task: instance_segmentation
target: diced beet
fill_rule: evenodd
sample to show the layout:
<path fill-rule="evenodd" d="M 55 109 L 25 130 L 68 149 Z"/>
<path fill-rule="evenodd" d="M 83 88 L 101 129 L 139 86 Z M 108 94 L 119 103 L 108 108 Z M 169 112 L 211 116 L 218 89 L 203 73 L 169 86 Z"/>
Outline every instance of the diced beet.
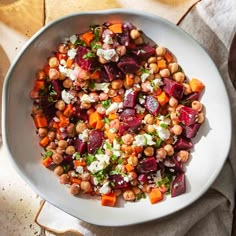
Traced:
<path fill-rule="evenodd" d="M 109 178 L 112 183 L 113 183 L 112 186 L 115 189 L 126 188 L 128 187 L 128 183 L 124 180 L 123 176 L 119 174 L 113 174 L 115 175 L 110 175 Z"/>
<path fill-rule="evenodd" d="M 86 142 L 82 142 L 79 138 L 78 140 L 77 138 L 75 146 L 76 148 L 76 150 L 80 155 L 84 154 L 87 150 L 87 143 Z"/>
<path fill-rule="evenodd" d="M 144 184 L 148 182 L 148 180 L 146 174 L 140 174 L 138 177 L 138 181 L 142 184 Z"/>
<path fill-rule="evenodd" d="M 199 93 L 197 92 L 193 92 L 187 95 L 183 96 L 183 100 L 190 101 L 198 100 L 199 98 Z"/>
<path fill-rule="evenodd" d="M 154 157 L 148 157 L 150 158 L 146 158 L 142 160 L 141 160 L 137 167 L 137 172 L 140 173 L 146 174 L 157 170 L 157 163 Z"/>
<path fill-rule="evenodd" d="M 175 197 L 182 194 L 186 192 L 185 178 L 185 174 L 183 173 L 178 175 L 177 175 L 175 179 L 173 180 L 171 188 L 171 197 Z"/>
<path fill-rule="evenodd" d="M 76 115 L 80 120 L 87 121 L 88 119 L 87 110 L 85 109 L 81 109 L 77 111 Z"/>
<path fill-rule="evenodd" d="M 117 64 L 121 71 L 122 71 L 126 74 L 134 73 L 138 71 L 140 68 L 141 67 L 134 58 L 135 57 L 128 56 L 125 56 L 121 57 L 119 62 L 117 63 L 119 64 Z"/>
<path fill-rule="evenodd" d="M 105 29 L 102 34 L 102 39 L 105 39 L 107 35 L 108 36 L 113 37 L 114 35 L 114 34 L 111 30 L 107 29 Z"/>
<path fill-rule="evenodd" d="M 179 116 L 178 114 L 179 121 L 183 123 L 184 125 L 189 126 L 195 123 L 198 117 L 198 111 L 195 110 L 190 107 L 184 106 L 183 106 L 178 110 Z"/>
<path fill-rule="evenodd" d="M 131 49 L 135 48 L 136 46 L 137 45 L 133 42 L 132 41 L 130 37 L 130 32 L 128 28 L 124 27 L 123 30 L 122 34 L 118 34 L 117 36 L 117 40 L 119 44 L 124 45 L 126 48 Z"/>
<path fill-rule="evenodd" d="M 93 154 L 102 146 L 104 137 L 103 134 L 103 132 L 98 130 L 92 130 L 89 136 L 87 148 L 88 149 L 88 153 Z"/>
<path fill-rule="evenodd" d="M 104 67 L 110 81 L 111 81 L 115 79 L 124 79 L 124 74 L 116 65 L 116 63 L 111 63 L 104 65 Z"/>
<path fill-rule="evenodd" d="M 123 122 L 121 122 L 118 130 L 118 135 L 122 135 L 127 131 L 131 132 L 135 132 L 139 130 L 141 123 L 142 125 L 142 120 L 140 119 L 135 116 L 132 116 L 128 117 L 124 117 Z"/>
<path fill-rule="evenodd" d="M 65 155 L 64 157 L 63 155 L 63 160 L 61 164 L 62 166 L 66 166 L 68 168 L 66 168 L 68 171 L 72 169 L 74 167 L 73 160 L 71 155 Z"/>
<path fill-rule="evenodd" d="M 172 159 L 174 164 L 175 164 L 174 168 L 172 169 L 174 169 L 176 173 L 182 173 L 186 172 L 184 171 L 182 163 L 178 161 L 176 157 L 173 157 Z"/>
<path fill-rule="evenodd" d="M 167 78 L 164 78 L 164 85 L 163 90 L 170 96 L 172 96 L 179 100 L 182 99 L 183 95 L 183 86 L 175 81 L 171 79 Z"/>
<path fill-rule="evenodd" d="M 125 22 L 123 25 L 123 29 L 129 31 L 133 30 L 131 29 L 136 29 L 136 28 L 133 24 L 129 22 Z"/>
<path fill-rule="evenodd" d="M 131 89 L 130 89 L 126 91 L 124 98 L 123 104 L 124 108 L 134 108 L 135 104 L 136 106 L 136 101 L 138 92 Z"/>
<path fill-rule="evenodd" d="M 151 56 L 155 54 L 155 49 L 149 45 L 147 44 L 143 44 L 145 45 L 137 46 L 133 51 L 132 49 L 132 53 L 134 53 L 137 57 L 143 59 L 141 60 L 146 60 L 151 57 Z"/>
<path fill-rule="evenodd" d="M 190 139 L 195 137 L 201 125 L 200 123 L 195 123 L 189 126 L 184 126 L 183 129 L 183 135 L 188 138 L 190 138 Z"/>
<path fill-rule="evenodd" d="M 182 137 L 178 139 L 174 145 L 174 148 L 177 150 L 188 150 L 192 148 L 193 147 L 193 143 L 192 143 L 191 139 L 187 138 L 184 138 Z"/>
<path fill-rule="evenodd" d="M 156 116 L 158 114 L 160 107 L 160 105 L 156 98 L 152 97 L 154 96 L 149 95 L 149 97 L 148 95 L 145 102 L 145 106 L 149 113 L 150 113 Z"/>
<path fill-rule="evenodd" d="M 106 82 L 110 82 L 110 80 L 106 71 L 104 67 L 102 67 L 101 70 L 100 74 L 100 78 L 99 81 L 96 80 L 96 82 Z"/>
<path fill-rule="evenodd" d="M 57 94 L 56 93 L 55 98 L 59 99 L 61 95 L 61 91 L 62 91 L 60 82 L 58 81 L 60 80 L 52 80 L 51 82 L 53 86 L 54 90 Z"/>
<path fill-rule="evenodd" d="M 127 131 L 128 131 L 129 127 L 127 123 L 122 123 L 124 122 L 120 123 L 120 125 L 118 131 L 118 135 L 121 136 Z"/>
<path fill-rule="evenodd" d="M 119 116 L 121 120 L 125 120 L 123 119 L 130 117 L 131 116 L 135 116 L 135 109 L 130 108 L 126 108 Z"/>
<path fill-rule="evenodd" d="M 89 51 L 86 47 L 80 46 L 79 46 L 77 50 L 77 64 L 83 69 L 87 71 L 90 71 L 96 69 L 96 68 L 98 64 L 97 60 L 95 59 L 97 58 L 83 58 Z"/>

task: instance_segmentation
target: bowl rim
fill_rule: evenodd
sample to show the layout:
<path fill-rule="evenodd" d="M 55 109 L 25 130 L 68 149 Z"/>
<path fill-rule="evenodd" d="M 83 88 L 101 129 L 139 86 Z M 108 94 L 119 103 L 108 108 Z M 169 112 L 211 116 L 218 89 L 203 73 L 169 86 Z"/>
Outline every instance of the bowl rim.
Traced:
<path fill-rule="evenodd" d="M 25 53 L 30 45 L 46 30 L 56 24 L 66 19 L 78 16 L 89 15 L 104 15 L 119 14 L 124 15 L 126 14 L 135 16 L 140 17 L 155 19 L 166 23 L 170 27 L 176 29 L 193 41 L 205 52 L 212 65 L 222 80 L 222 86 L 224 87 L 227 97 L 227 104 L 226 104 L 229 108 L 230 122 L 229 126 L 230 130 L 230 134 L 229 141 L 226 148 L 224 161 L 222 161 L 222 165 L 213 173 L 207 183 L 189 202 L 183 206 L 172 212 L 163 216 L 151 219 L 144 221 L 140 221 L 132 223 L 126 224 L 119 224 L 114 225 L 102 224 L 94 222 L 89 222 L 89 223 L 102 226 L 116 226 L 114 227 L 132 225 L 147 222 L 154 220 L 158 220 L 173 214 L 181 210 L 186 208 L 191 205 L 204 195 L 207 190 L 209 189 L 220 173 L 227 159 L 229 154 L 232 141 L 232 118 L 231 105 L 227 88 L 223 78 L 220 73 L 214 62 L 209 54 L 189 33 L 185 31 L 177 25 L 155 14 L 131 9 L 118 9 L 113 9 L 93 11 L 78 12 L 65 15 L 56 19 L 51 21 L 42 27 L 29 39 L 27 41 L 14 59 L 9 68 L 4 80 L 2 94 L 2 136 L 3 144 L 6 149 L 8 158 L 18 174 L 19 174 L 35 193 L 39 194 L 43 198 L 50 203 L 61 210 L 81 220 L 86 221 L 86 219 L 81 218 L 63 209 L 59 206 L 56 206 L 52 201 L 48 200 L 46 194 L 42 193 L 30 180 L 29 178 L 21 169 L 16 163 L 9 144 L 6 130 L 7 108 L 7 99 L 9 83 L 11 78 L 12 71 L 17 64 L 19 60 Z"/>

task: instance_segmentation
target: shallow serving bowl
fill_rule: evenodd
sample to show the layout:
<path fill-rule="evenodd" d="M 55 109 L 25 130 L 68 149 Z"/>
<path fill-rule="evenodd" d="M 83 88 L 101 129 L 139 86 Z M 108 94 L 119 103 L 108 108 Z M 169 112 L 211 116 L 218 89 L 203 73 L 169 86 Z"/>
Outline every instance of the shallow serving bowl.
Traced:
<path fill-rule="evenodd" d="M 32 188 L 36 192 L 44 199 L 66 212 L 78 218 L 93 224 L 111 226 L 127 225 L 144 222 L 162 217 L 178 211 L 193 203 L 209 188 L 219 173 L 227 157 L 231 139 L 231 118 L 229 101 L 224 84 L 216 67 L 205 51 L 187 34 L 173 24 L 154 15 L 124 10 L 109 10 L 111 11 L 91 12 L 69 15 L 53 22 L 44 27 L 30 39 L 12 65 L 5 79 L 3 95 L 3 141 L 9 152 L 9 157 L 17 171 Z M 143 30 L 145 34 L 159 44 L 167 47 L 174 53 L 185 72 L 190 78 L 195 77 L 203 81 L 206 87 L 202 99 L 206 112 L 206 120 L 194 141 L 195 144 L 191 160 L 186 168 L 187 186 L 187 192 L 180 196 L 173 198 L 168 197 L 163 201 L 152 206 L 147 198 L 134 203 L 119 202 L 118 206 L 113 208 L 100 206 L 100 201 L 87 197 L 75 197 L 69 194 L 66 186 L 60 184 L 53 172 L 43 167 L 40 162 L 41 158 L 41 149 L 38 144 L 38 138 L 35 134 L 35 128 L 31 116 L 32 101 L 29 96 L 30 91 L 33 86 L 35 72 L 43 66 L 48 56 L 64 38 L 76 33 L 84 32 L 90 24 L 101 24 L 107 21 L 126 21 L 131 22 L 139 28 Z"/>

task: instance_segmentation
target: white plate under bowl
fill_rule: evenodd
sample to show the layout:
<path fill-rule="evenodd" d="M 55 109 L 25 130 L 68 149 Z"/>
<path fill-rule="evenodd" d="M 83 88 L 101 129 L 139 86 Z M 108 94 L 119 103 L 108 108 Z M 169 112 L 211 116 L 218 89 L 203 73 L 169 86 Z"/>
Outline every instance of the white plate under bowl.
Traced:
<path fill-rule="evenodd" d="M 18 172 L 31 187 L 36 192 L 44 199 L 66 212 L 80 219 L 93 224 L 109 226 L 121 226 L 144 222 L 163 217 L 180 210 L 193 203 L 209 188 L 219 173 L 227 157 L 231 139 L 231 116 L 229 100 L 223 81 L 214 63 L 198 43 L 187 34 L 173 24 L 154 15 L 125 10 L 109 10 L 111 11 L 90 12 L 70 15 L 57 20 L 45 26 L 30 39 L 12 65 L 5 79 L 3 95 L 3 117 L 2 121 L 3 133 L 3 140 L 9 152 L 9 157 Z M 194 142 L 195 144 L 191 161 L 186 167 L 187 185 L 187 192 L 180 196 L 173 198 L 168 197 L 163 201 L 152 206 L 148 199 L 133 203 L 120 202 L 115 208 L 101 206 L 99 200 L 95 200 L 89 197 L 75 197 L 69 194 L 67 188 L 59 183 L 53 172 L 41 166 L 41 150 L 38 144 L 38 138 L 35 134 L 35 128 L 30 115 L 32 104 L 29 94 L 34 82 L 35 72 L 45 64 L 48 56 L 64 38 L 76 33 L 84 32 L 90 24 L 101 24 L 108 21 L 126 21 L 131 22 L 139 28 L 143 30 L 145 34 L 161 45 L 167 46 L 177 57 L 179 63 L 189 77 L 199 78 L 206 86 L 202 101 L 206 109 L 206 120 Z"/>

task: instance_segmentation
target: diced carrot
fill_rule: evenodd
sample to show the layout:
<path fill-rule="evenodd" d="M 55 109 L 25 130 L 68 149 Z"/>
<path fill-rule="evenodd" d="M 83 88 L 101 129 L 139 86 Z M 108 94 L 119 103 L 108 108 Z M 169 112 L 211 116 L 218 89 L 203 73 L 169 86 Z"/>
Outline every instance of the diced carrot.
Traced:
<path fill-rule="evenodd" d="M 126 170 L 129 172 L 134 170 L 134 166 L 128 163 L 125 165 Z"/>
<path fill-rule="evenodd" d="M 63 115 L 67 117 L 70 117 L 72 115 L 73 111 L 73 105 L 72 104 L 68 104 L 63 112 Z"/>
<path fill-rule="evenodd" d="M 149 196 L 149 197 L 151 204 L 154 204 L 162 200 L 163 199 L 163 195 L 159 189 L 160 188 L 153 188 L 150 193 Z"/>
<path fill-rule="evenodd" d="M 96 127 L 97 121 L 102 119 L 101 113 L 100 115 L 97 111 L 94 112 L 89 115 L 89 125 L 94 128 Z"/>
<path fill-rule="evenodd" d="M 60 128 L 59 124 L 61 123 L 57 122 L 54 121 L 52 124 L 52 128 L 56 129 Z"/>
<path fill-rule="evenodd" d="M 190 87 L 193 92 L 200 92 L 204 89 L 205 85 L 198 79 L 194 78 L 192 78 L 189 82 Z"/>
<path fill-rule="evenodd" d="M 173 59 L 173 56 L 171 52 L 167 50 L 166 49 L 166 54 L 165 52 L 164 57 L 169 64 Z"/>
<path fill-rule="evenodd" d="M 100 130 L 104 127 L 105 123 L 103 120 L 98 120 L 96 124 L 96 125 L 95 129 L 98 130 Z"/>
<path fill-rule="evenodd" d="M 100 70 L 97 70 L 93 72 L 90 77 L 91 79 L 96 80 L 100 78 Z"/>
<path fill-rule="evenodd" d="M 166 60 L 160 59 L 162 60 L 158 60 L 157 63 L 159 69 L 163 69 L 167 67 Z"/>
<path fill-rule="evenodd" d="M 71 68 L 72 64 L 73 64 L 74 60 L 70 58 L 69 57 L 66 61 L 66 66 L 67 68 Z"/>
<path fill-rule="evenodd" d="M 113 133 L 108 130 L 104 130 L 106 131 L 104 132 L 106 136 L 109 140 L 110 141 L 112 142 L 116 137 L 117 136 L 116 133 Z"/>
<path fill-rule="evenodd" d="M 68 117 L 67 117 L 62 114 L 60 114 L 59 117 L 60 122 L 59 123 L 59 127 L 64 127 L 68 126 L 70 122 Z"/>
<path fill-rule="evenodd" d="M 128 74 L 126 74 L 125 81 L 126 85 L 129 87 L 133 85 L 134 83 L 134 78 L 133 78 Z"/>
<path fill-rule="evenodd" d="M 39 91 L 39 90 L 44 88 L 45 84 L 45 80 L 35 80 L 34 86 L 34 90 Z"/>
<path fill-rule="evenodd" d="M 79 166 L 85 166 L 86 164 L 85 160 L 83 159 L 79 160 L 75 160 L 73 161 L 74 165 L 75 168 Z"/>
<path fill-rule="evenodd" d="M 121 23 L 117 23 L 113 24 L 108 27 L 113 33 L 122 33 L 123 32 L 123 28 Z"/>
<path fill-rule="evenodd" d="M 115 193 L 110 193 L 108 194 L 103 194 L 101 198 L 101 205 L 103 206 L 107 206 L 114 207 L 116 203 L 116 198 L 117 198 Z"/>
<path fill-rule="evenodd" d="M 57 57 L 59 61 L 64 60 L 66 61 L 68 57 L 68 55 L 64 53 L 61 53 L 57 52 L 56 57 Z"/>
<path fill-rule="evenodd" d="M 133 149 L 134 154 L 136 154 L 136 155 L 140 153 L 142 153 L 143 149 L 143 147 L 141 146 L 134 146 Z"/>
<path fill-rule="evenodd" d="M 41 139 L 39 143 L 41 145 L 39 146 L 46 147 L 49 142 L 50 141 L 48 136 L 45 136 L 45 137 Z"/>
<path fill-rule="evenodd" d="M 42 160 L 42 164 L 46 167 L 49 167 L 53 161 L 51 157 L 49 156 L 50 157 L 46 157 L 46 158 Z"/>
<path fill-rule="evenodd" d="M 94 35 L 93 32 L 89 31 L 81 35 L 81 40 L 85 42 L 87 46 L 90 46 L 91 41 L 94 39 Z"/>
<path fill-rule="evenodd" d="M 35 114 L 33 118 L 34 118 L 34 121 L 36 128 L 43 128 L 48 126 L 48 123 L 45 115 L 43 114 Z"/>
<path fill-rule="evenodd" d="M 168 103 L 169 99 L 168 95 L 163 91 L 157 96 L 157 99 L 161 106 L 166 105 L 164 104 Z"/>
<path fill-rule="evenodd" d="M 70 177 L 70 181 L 72 185 L 74 183 L 80 185 L 82 181 L 82 180 L 75 177 Z"/>
<path fill-rule="evenodd" d="M 113 113 L 110 113 L 108 116 L 108 117 L 109 120 L 113 120 L 118 118 L 117 114 Z"/>
<path fill-rule="evenodd" d="M 145 115 L 146 114 L 139 113 L 135 115 L 137 116 L 136 117 L 140 119 L 143 119 Z"/>
<path fill-rule="evenodd" d="M 117 102 L 118 103 L 122 102 L 122 96 L 120 95 L 115 95 L 117 96 L 112 97 L 112 102 Z"/>

